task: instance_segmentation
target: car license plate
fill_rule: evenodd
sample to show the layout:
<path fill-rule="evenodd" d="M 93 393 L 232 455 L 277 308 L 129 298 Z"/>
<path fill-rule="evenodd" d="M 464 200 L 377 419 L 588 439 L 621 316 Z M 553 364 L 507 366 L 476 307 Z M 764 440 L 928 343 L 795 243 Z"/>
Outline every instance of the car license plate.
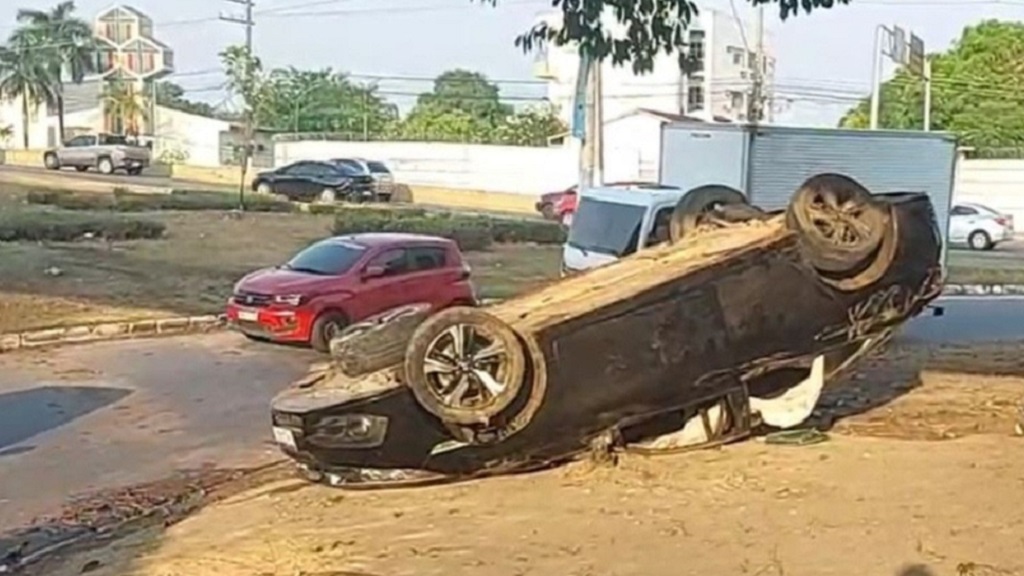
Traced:
<path fill-rule="evenodd" d="M 278 444 L 292 448 L 296 448 L 296 444 L 293 432 L 289 429 L 277 427 L 273 427 L 273 434 L 275 442 Z"/>
<path fill-rule="evenodd" d="M 238 312 L 238 319 L 241 321 L 249 321 L 254 322 L 258 320 L 258 313 L 256 310 L 244 309 L 240 309 Z"/>

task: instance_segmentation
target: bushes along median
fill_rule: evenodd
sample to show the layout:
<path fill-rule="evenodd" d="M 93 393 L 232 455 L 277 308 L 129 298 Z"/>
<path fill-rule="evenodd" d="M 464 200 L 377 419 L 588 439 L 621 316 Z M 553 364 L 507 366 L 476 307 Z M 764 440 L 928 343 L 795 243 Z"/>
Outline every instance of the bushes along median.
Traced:
<path fill-rule="evenodd" d="M 85 237 L 103 238 L 113 240 L 153 239 L 162 237 L 166 225 L 156 221 L 106 213 L 64 212 L 48 210 L 0 210 L 0 242 L 31 241 L 44 241 L 63 242 L 79 240 Z"/>
<path fill-rule="evenodd" d="M 216 210 L 232 210 L 238 208 L 238 198 L 235 194 L 211 191 L 175 190 L 168 194 L 140 193 L 115 188 L 113 194 L 83 193 L 49 190 L 34 190 L 27 193 L 26 199 L 29 204 L 52 206 L 68 210 L 103 210 L 119 212 L 136 212 L 170 210 L 183 211 Z M 252 194 L 245 197 L 246 210 L 254 212 L 291 212 L 294 208 L 291 203 L 266 196 Z"/>

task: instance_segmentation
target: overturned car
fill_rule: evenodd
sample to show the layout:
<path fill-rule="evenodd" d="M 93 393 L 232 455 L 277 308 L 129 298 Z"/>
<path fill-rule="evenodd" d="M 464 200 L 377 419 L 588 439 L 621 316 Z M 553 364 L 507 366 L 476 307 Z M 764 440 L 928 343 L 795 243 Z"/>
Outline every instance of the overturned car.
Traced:
<path fill-rule="evenodd" d="M 587 451 L 629 446 L 652 451 L 711 446 L 747 437 L 757 426 L 793 427 L 809 417 L 824 384 L 888 338 L 893 328 L 916 315 L 942 291 L 941 237 L 929 197 L 919 193 L 872 194 L 847 176 L 822 173 L 798 188 L 785 211 L 767 213 L 749 205 L 740 192 L 711 185 L 683 195 L 667 227 L 668 242 L 488 308 L 451 308 L 433 314 L 412 305 L 351 327 L 332 344 L 333 366 L 315 371 L 273 399 L 272 414 L 275 441 L 313 479 L 352 487 L 435 482 L 538 468 Z"/>

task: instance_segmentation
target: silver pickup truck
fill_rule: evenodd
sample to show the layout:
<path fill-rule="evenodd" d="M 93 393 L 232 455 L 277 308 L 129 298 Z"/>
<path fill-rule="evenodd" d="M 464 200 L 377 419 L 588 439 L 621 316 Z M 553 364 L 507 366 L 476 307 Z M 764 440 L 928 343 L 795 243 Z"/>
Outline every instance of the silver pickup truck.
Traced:
<path fill-rule="evenodd" d="M 107 175 L 117 170 L 123 170 L 131 175 L 138 175 L 151 163 L 151 148 L 133 143 L 126 136 L 100 133 L 75 136 L 67 141 L 60 147 L 48 150 L 44 154 L 44 164 L 48 169 L 55 170 L 66 167 L 72 167 L 81 172 L 94 168 Z"/>

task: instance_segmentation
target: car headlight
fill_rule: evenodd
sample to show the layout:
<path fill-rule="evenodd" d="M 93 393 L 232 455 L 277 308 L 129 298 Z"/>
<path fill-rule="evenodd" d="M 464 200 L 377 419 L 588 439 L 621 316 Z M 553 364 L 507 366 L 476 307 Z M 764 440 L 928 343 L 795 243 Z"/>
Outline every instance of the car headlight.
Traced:
<path fill-rule="evenodd" d="M 274 296 L 273 300 L 275 304 L 287 305 L 292 306 L 299 306 L 304 300 L 304 296 L 300 295 L 285 295 L 281 296 Z"/>
<path fill-rule="evenodd" d="M 383 416 L 375 415 L 348 414 L 346 415 L 324 416 L 316 420 L 311 427 L 313 432 L 307 438 L 308 443 L 329 448 L 374 448 L 382 445 L 386 437 L 388 418 Z"/>

